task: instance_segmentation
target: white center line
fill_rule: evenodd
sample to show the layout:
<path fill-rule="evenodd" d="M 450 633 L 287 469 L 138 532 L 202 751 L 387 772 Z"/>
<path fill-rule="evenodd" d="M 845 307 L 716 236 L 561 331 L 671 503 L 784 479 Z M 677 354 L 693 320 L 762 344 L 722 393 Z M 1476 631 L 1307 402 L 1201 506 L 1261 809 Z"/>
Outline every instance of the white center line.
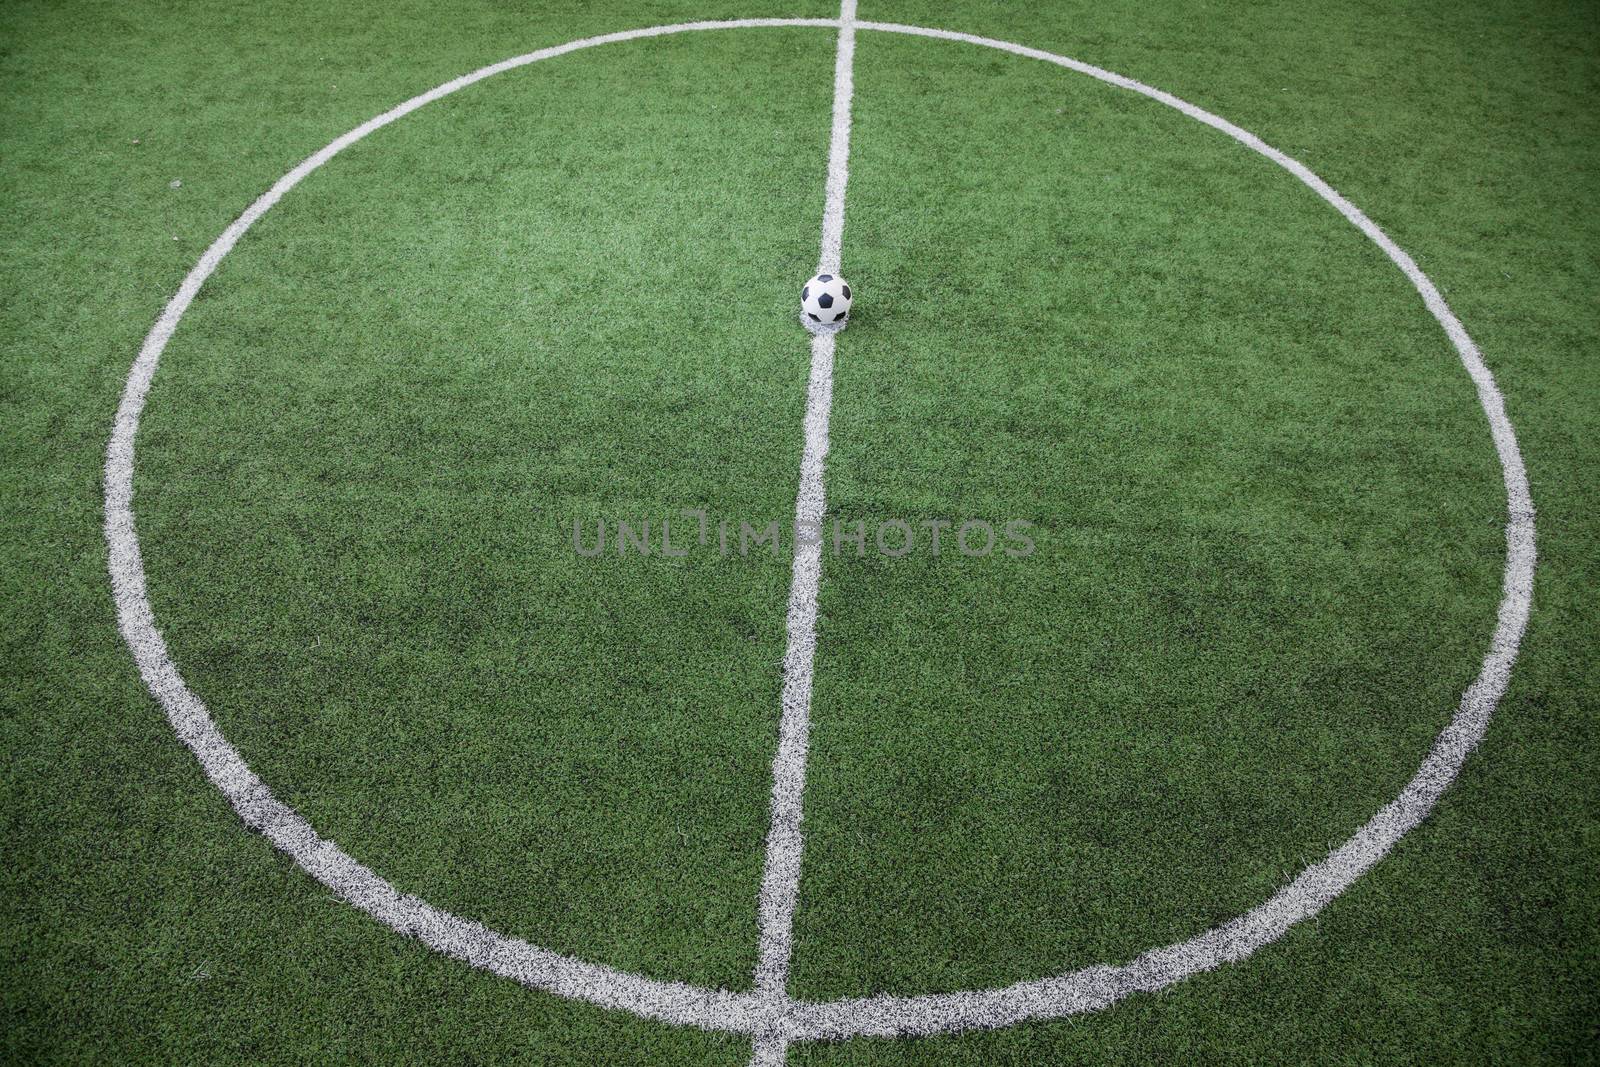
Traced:
<path fill-rule="evenodd" d="M 787 635 L 778 747 L 774 758 L 770 824 L 759 903 L 759 948 L 754 991 L 769 1003 L 768 1025 L 756 1036 L 752 1065 L 784 1064 L 789 1041 L 787 988 L 792 950 L 792 929 L 799 887 L 803 849 L 801 829 L 807 757 L 825 505 L 824 470 L 828 448 L 835 332 L 822 332 L 812 337 L 810 374 L 804 423 L 805 437 L 795 512 L 795 550 L 787 614 Z M 856 0 L 842 0 L 835 72 L 832 125 L 818 273 L 839 273 L 848 167 L 855 33 Z"/>

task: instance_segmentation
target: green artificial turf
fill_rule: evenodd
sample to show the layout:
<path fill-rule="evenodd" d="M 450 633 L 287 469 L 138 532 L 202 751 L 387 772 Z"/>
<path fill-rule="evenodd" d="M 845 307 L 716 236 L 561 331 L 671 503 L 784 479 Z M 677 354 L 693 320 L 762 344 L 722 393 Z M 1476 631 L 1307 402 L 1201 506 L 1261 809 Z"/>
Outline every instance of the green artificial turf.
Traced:
<path fill-rule="evenodd" d="M 869 35 L 861 47 L 850 266 L 867 305 L 838 376 L 832 506 L 843 514 L 1030 521 L 1038 549 L 1024 558 L 963 559 L 957 552 L 841 560 L 824 592 L 809 858 L 798 984 L 816 996 L 992 986 L 1134 956 L 1243 913 L 1398 793 L 1473 675 L 1498 602 L 1504 499 L 1473 389 L 1438 326 L 1372 244 L 1282 172 L 1180 114 L 1051 67 L 952 45 Z"/>
<path fill-rule="evenodd" d="M 615 551 L 593 561 L 573 551 L 573 522 L 592 546 L 597 522 L 642 527 L 696 506 L 716 515 L 783 517 L 793 506 L 795 397 L 803 395 L 807 365 L 796 357 L 791 284 L 811 266 L 826 127 L 807 120 L 830 107 L 828 36 L 791 29 L 613 45 L 594 56 L 561 57 L 469 90 L 362 144 L 263 223 L 224 267 L 162 362 L 167 383 L 147 412 L 137 490 L 154 605 L 173 636 L 173 653 L 247 759 L 319 828 L 409 891 L 561 952 L 710 986 L 740 985 L 755 966 L 754 888 L 760 878 L 789 558 L 765 553 L 731 563 L 701 551 L 677 561 Z M 698 523 L 681 518 L 675 543 L 696 545 Z M 735 75 L 705 79 L 707 62 Z"/>
<path fill-rule="evenodd" d="M 1347 836 L 1404 784 L 1479 666 L 1499 598 L 1505 499 L 1481 411 L 1451 346 L 1393 264 L 1308 189 L 1236 143 L 1156 103 L 1035 61 L 965 45 L 861 33 L 843 266 L 857 293 L 855 322 L 837 343 L 829 518 L 1032 522 L 1033 555 L 824 555 L 804 863 L 790 992 L 811 998 L 988 987 L 1137 955 L 1246 911 Z M 405 891 L 540 945 L 657 978 L 749 989 L 783 650 L 789 554 L 579 557 L 570 524 L 661 519 L 688 507 L 759 526 L 793 511 L 809 350 L 792 303 L 816 256 L 832 97 L 833 33 L 795 28 L 687 34 L 564 55 L 475 85 L 361 141 L 285 197 L 211 277 L 164 356 L 139 438 L 136 507 L 154 607 L 184 675 L 258 774 L 320 830 Z M 745 1063 L 749 1041 L 671 1027 L 533 992 L 434 954 L 342 903 L 238 822 L 144 689 L 115 627 L 100 524 L 102 455 L 124 376 L 149 326 L 207 243 L 296 161 L 393 104 L 489 62 L 586 35 L 689 19 L 835 15 L 832 5 L 167 4 L 13 4 L 0 11 L 0 357 L 3 641 L 4 1056 L 11 1061 Z M 1541 541 L 1535 609 L 1512 686 L 1481 749 L 1425 824 L 1329 909 L 1247 961 L 1086 1017 L 934 1039 L 795 1045 L 789 1062 L 1570 1061 L 1597 1057 L 1600 929 L 1596 752 L 1600 281 L 1600 19 L 1588 5 L 1024 5 L 870 0 L 860 17 L 960 29 L 1059 51 L 1173 91 L 1298 157 L 1371 215 L 1438 283 L 1495 370 L 1527 460 Z"/>

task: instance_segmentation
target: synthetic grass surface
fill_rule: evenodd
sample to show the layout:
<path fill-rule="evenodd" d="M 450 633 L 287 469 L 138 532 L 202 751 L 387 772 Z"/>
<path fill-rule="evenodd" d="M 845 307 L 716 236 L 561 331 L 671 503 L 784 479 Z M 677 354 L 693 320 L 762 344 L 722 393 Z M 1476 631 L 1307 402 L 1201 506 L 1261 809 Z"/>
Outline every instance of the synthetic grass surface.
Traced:
<path fill-rule="evenodd" d="M 1473 390 L 1437 325 L 1375 247 L 1296 181 L 1187 117 L 1050 66 L 967 47 L 867 34 L 860 48 L 852 269 L 861 292 L 883 291 L 855 328 L 839 375 L 831 501 L 841 514 L 1030 521 L 1038 551 L 1024 558 L 963 559 L 957 552 L 839 560 L 823 598 L 828 669 L 819 674 L 811 816 L 813 873 L 805 888 L 798 985 L 810 996 L 993 986 L 1130 957 L 1241 914 L 1357 828 L 1405 784 L 1472 677 L 1499 598 L 1504 500 Z"/>
<path fill-rule="evenodd" d="M 1464 373 L 1397 271 L 1289 176 L 1175 113 L 1044 65 L 967 46 L 862 34 L 844 254 L 860 317 L 839 344 L 829 504 L 839 518 L 1031 518 L 1040 550 L 1027 560 L 825 559 L 808 829 L 793 990 L 803 996 L 925 991 L 1016 980 L 1128 955 L 1238 913 L 1346 835 L 1407 777 L 1483 654 L 1502 560 L 1498 474 Z M 141 440 L 137 506 L 157 611 L 189 680 L 272 787 L 345 847 L 406 889 L 539 943 L 659 976 L 744 988 L 751 962 L 788 559 L 578 560 L 565 521 L 658 516 L 683 505 L 765 522 L 792 508 L 807 348 L 789 306 L 814 261 L 830 98 L 831 33 L 762 29 L 608 46 L 497 77 L 375 134 L 291 193 L 211 279 L 163 361 Z M 147 327 L 204 245 L 279 174 L 342 131 L 447 78 L 537 46 L 633 26 L 740 15 L 832 15 L 835 10 L 642 6 L 311 8 L 8 7 L 3 30 L 5 450 L 6 1054 L 23 1059 L 520 1059 L 532 1062 L 743 1062 L 750 1046 L 535 994 L 429 953 L 339 903 L 238 824 L 142 689 L 112 622 L 99 526 L 101 455 L 123 376 Z M 1174 91 L 1295 154 L 1366 210 L 1438 280 L 1499 377 L 1528 462 L 1542 537 L 1537 604 L 1515 680 L 1484 745 L 1429 822 L 1323 915 L 1245 963 L 1085 1019 L 933 1040 L 795 1047 L 792 1062 L 1056 1062 L 1077 1059 L 1573 1059 L 1595 1054 L 1595 411 L 1595 16 L 1585 8 L 1000 6 L 880 4 L 860 16 L 969 30 L 1067 53 Z"/>
<path fill-rule="evenodd" d="M 774 520 L 793 508 L 793 412 L 806 372 L 795 356 L 789 278 L 811 266 L 826 128 L 807 119 L 830 108 L 828 36 L 794 29 L 611 45 L 595 58 L 559 57 L 463 92 L 355 148 L 231 256 L 161 369 L 173 386 L 150 405 L 139 489 L 153 599 L 225 732 L 313 824 L 409 891 L 561 952 L 711 986 L 740 985 L 755 966 L 754 893 L 759 882 L 789 559 L 768 552 L 730 563 L 702 550 L 679 560 L 574 553 L 572 523 L 593 546 L 597 523 L 641 525 L 679 517 L 674 543 L 697 546 L 698 527 L 680 508 Z M 705 79 L 708 62 L 734 75 Z"/>

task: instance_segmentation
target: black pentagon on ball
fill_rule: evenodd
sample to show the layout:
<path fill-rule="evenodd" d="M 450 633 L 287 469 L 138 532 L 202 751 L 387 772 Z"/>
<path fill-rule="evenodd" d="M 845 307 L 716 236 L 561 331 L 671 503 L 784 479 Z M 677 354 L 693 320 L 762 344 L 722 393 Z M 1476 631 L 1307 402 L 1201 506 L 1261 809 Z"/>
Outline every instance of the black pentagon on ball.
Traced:
<path fill-rule="evenodd" d="M 809 286 L 805 286 L 802 291 L 802 300 L 805 300 L 809 298 Z"/>
<path fill-rule="evenodd" d="M 835 298 L 829 293 L 824 292 L 819 294 L 816 303 L 824 309 L 832 307 Z"/>
<path fill-rule="evenodd" d="M 847 300 L 851 299 L 852 295 L 850 287 L 846 284 L 843 287 L 843 297 Z"/>
<path fill-rule="evenodd" d="M 823 274 L 818 276 L 816 280 L 823 283 L 826 283 L 832 280 L 832 275 Z"/>
<path fill-rule="evenodd" d="M 835 315 L 833 321 L 837 322 L 842 319 L 846 316 L 847 312 L 841 311 Z"/>
<path fill-rule="evenodd" d="M 821 321 L 820 317 L 813 313 L 808 313 L 811 320 L 820 323 Z"/>

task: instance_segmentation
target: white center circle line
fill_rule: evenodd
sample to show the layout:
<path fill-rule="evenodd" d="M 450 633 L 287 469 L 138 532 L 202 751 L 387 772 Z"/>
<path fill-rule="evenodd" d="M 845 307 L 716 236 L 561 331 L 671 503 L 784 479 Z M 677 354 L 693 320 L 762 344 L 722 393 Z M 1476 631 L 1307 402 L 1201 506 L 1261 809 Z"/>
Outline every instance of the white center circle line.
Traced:
<path fill-rule="evenodd" d="M 650 27 L 587 38 L 525 54 L 472 72 L 409 100 L 346 133 L 298 165 L 246 209 L 202 255 L 147 336 L 129 374 L 107 450 L 105 470 L 105 532 L 109 551 L 108 566 L 121 630 L 148 689 L 163 707 L 175 732 L 194 753 L 209 779 L 225 795 L 247 826 L 261 832 L 317 880 L 344 899 L 400 933 L 417 938 L 440 952 L 534 988 L 655 1019 L 713 1030 L 753 1033 L 763 1019 L 764 1002 L 755 994 L 730 992 L 653 979 L 562 955 L 457 916 L 402 892 L 318 833 L 299 813 L 277 799 L 220 731 L 203 702 L 186 685 L 159 630 L 149 598 L 133 512 L 135 444 L 141 415 L 162 353 L 202 285 L 251 226 L 302 180 L 354 143 L 423 106 L 490 77 L 547 59 L 596 46 L 694 31 L 773 27 L 839 27 L 834 19 L 747 19 Z"/>
<path fill-rule="evenodd" d="M 1158 101 L 1229 136 L 1293 174 L 1377 244 L 1409 279 L 1449 338 L 1476 388 L 1502 468 L 1507 504 L 1507 555 L 1496 627 L 1477 676 L 1407 787 L 1349 839 L 1251 912 L 1184 942 L 1151 950 L 1125 965 L 1098 966 L 997 989 L 916 996 L 880 996 L 820 1002 L 785 1001 L 785 1035 L 798 1040 L 940 1033 L 1097 1011 L 1135 992 L 1152 991 L 1251 954 L 1326 906 L 1376 863 L 1432 809 L 1484 735 L 1499 699 L 1506 691 L 1531 608 L 1535 549 L 1534 512 L 1519 447 L 1492 372 L 1434 284 L 1368 217 L 1303 165 L 1218 116 L 1142 83 L 1053 53 L 969 34 L 887 23 L 855 22 L 855 28 L 974 44 L 1048 62 Z M 261 832 L 319 882 L 388 926 L 452 957 L 531 987 L 672 1023 L 754 1035 L 770 1023 L 771 1001 L 758 992 L 738 993 L 649 978 L 555 953 L 443 911 L 398 889 L 320 836 L 300 814 L 276 799 L 221 732 L 202 701 L 187 688 L 158 629 L 149 598 L 133 512 L 134 448 L 139 422 L 162 353 L 200 288 L 246 231 L 299 182 L 356 141 L 425 105 L 495 74 L 597 45 L 703 30 L 801 26 L 840 29 L 841 19 L 778 19 L 684 23 L 585 38 L 487 66 L 413 98 L 338 138 L 277 181 L 209 246 L 149 332 L 129 373 L 107 449 L 105 468 L 105 536 L 119 627 L 148 689 L 164 709 L 175 731 L 248 826 Z"/>

